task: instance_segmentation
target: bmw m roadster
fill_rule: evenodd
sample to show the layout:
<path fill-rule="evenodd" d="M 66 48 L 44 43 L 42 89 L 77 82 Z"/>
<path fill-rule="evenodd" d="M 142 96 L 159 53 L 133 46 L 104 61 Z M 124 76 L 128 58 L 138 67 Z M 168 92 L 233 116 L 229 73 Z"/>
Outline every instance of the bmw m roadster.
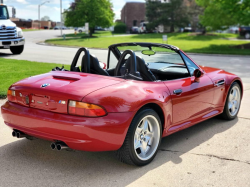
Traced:
<path fill-rule="evenodd" d="M 242 80 L 234 74 L 215 68 L 199 66 L 180 49 L 171 45 L 148 43 L 121 43 L 109 46 L 107 62 L 107 67 L 101 66 L 99 60 L 85 48 L 80 48 L 76 54 L 69 70 L 57 67 L 48 73 L 27 78 L 11 85 L 7 94 L 8 100 L 1 108 L 4 123 L 13 129 L 12 136 L 19 138 L 28 137 L 34 137 L 52 141 L 51 148 L 59 150 L 66 148 L 85 151 L 115 151 L 119 159 L 126 163 L 141 166 L 150 163 L 155 157 L 162 138 L 176 132 L 218 115 L 227 120 L 235 119 L 239 111 L 243 92 Z M 78 67 L 78 60 L 81 63 Z"/>

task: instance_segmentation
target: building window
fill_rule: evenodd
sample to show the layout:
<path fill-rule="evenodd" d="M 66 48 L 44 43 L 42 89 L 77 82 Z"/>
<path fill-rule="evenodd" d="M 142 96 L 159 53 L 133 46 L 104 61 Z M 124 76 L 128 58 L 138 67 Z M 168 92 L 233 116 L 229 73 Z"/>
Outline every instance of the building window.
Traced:
<path fill-rule="evenodd" d="M 133 22 L 133 26 L 137 26 L 137 20 L 134 20 Z"/>

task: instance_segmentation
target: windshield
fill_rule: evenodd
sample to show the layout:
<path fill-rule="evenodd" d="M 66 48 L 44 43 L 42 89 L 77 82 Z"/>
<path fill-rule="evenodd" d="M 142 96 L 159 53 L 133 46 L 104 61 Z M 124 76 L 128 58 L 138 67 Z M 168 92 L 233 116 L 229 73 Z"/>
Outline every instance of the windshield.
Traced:
<path fill-rule="evenodd" d="M 162 47 L 154 46 L 146 47 L 137 45 L 135 46 L 120 46 L 116 48 L 122 53 L 126 50 L 129 49 L 134 51 L 136 56 L 138 56 L 142 57 L 150 69 L 164 70 L 166 68 L 175 66 L 182 67 L 186 67 L 184 62 L 179 54 L 178 54 L 174 51 L 170 49 Z M 152 51 L 155 53 L 152 55 L 148 55 L 144 53 L 149 52 Z M 127 58 L 130 56 L 128 55 L 129 56 L 125 58 Z"/>
<path fill-rule="evenodd" d="M 6 6 L 0 6 L 0 20 L 2 20 L 9 19 L 8 11 Z"/>

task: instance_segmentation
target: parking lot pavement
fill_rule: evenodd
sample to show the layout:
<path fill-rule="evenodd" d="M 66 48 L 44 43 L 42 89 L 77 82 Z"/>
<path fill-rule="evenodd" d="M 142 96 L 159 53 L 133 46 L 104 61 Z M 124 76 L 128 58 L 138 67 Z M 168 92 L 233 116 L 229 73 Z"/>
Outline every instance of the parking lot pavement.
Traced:
<path fill-rule="evenodd" d="M 32 141 L 24 139 L 19 140 L 15 138 L 11 137 L 11 130 L 4 123 L 0 116 L 0 130 L 1 134 L 0 139 L 0 186 L 61 186 L 122 186 L 184 186 L 245 186 L 250 186 L 250 182 L 249 178 L 250 174 L 250 135 L 250 114 L 249 109 L 250 99 L 250 89 L 245 91 L 240 112 L 238 118 L 232 121 L 225 121 L 218 118 L 213 118 L 182 131 L 169 136 L 163 139 L 158 153 L 154 161 L 150 164 L 144 167 L 137 167 L 124 164 L 118 161 L 115 157 L 114 152 L 104 152 L 96 153 L 76 151 L 70 150 L 56 151 L 50 150 L 50 142 L 36 139 Z M 4 102 L 0 100 L 0 105 Z"/>

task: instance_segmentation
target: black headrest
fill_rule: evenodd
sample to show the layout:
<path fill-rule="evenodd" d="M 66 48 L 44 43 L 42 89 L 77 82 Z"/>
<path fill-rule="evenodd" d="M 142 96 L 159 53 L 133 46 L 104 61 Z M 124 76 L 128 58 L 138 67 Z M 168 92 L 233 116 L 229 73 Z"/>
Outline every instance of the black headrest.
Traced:
<path fill-rule="evenodd" d="M 137 71 L 140 72 L 141 76 L 142 77 L 144 81 L 155 81 L 156 79 L 152 72 L 150 71 L 145 62 L 144 59 L 139 56 L 136 56 L 137 66 Z M 125 66 L 129 73 L 130 69 L 130 63 L 132 63 L 132 60 L 130 56 L 127 61 Z"/>
<path fill-rule="evenodd" d="M 102 68 L 101 68 L 99 60 L 94 55 L 90 54 L 90 73 L 92 73 L 96 74 L 109 76 L 108 72 Z"/>

